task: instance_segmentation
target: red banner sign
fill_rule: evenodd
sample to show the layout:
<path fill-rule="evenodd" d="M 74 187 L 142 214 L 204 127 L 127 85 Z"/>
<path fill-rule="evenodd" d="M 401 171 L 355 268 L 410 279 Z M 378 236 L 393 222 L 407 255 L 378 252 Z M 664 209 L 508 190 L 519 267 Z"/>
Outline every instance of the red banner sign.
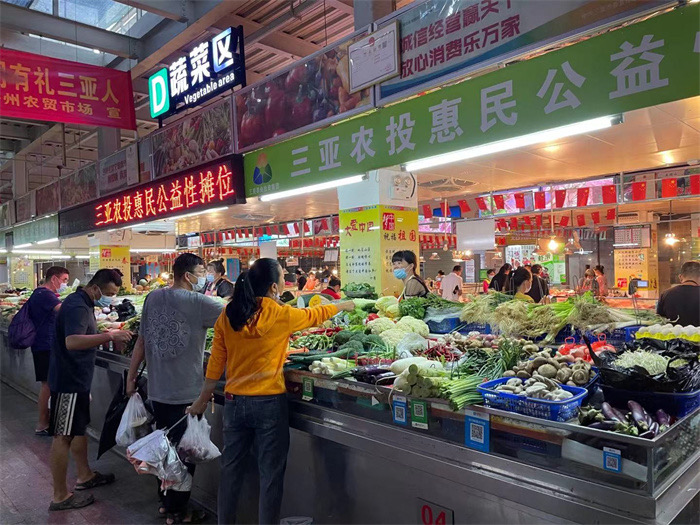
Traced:
<path fill-rule="evenodd" d="M 0 116 L 36 120 L 111 127 L 135 130 L 136 124 L 131 77 L 130 73 L 117 70 L 47 57 L 30 53 L 0 48 Z"/>

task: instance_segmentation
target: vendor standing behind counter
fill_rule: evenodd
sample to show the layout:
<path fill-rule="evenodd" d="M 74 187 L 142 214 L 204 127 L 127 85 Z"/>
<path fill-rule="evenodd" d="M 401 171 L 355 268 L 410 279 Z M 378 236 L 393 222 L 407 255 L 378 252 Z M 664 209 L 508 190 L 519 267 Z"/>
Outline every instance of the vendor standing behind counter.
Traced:
<path fill-rule="evenodd" d="M 412 251 L 406 250 L 396 252 L 392 257 L 393 271 L 395 278 L 402 280 L 404 284 L 404 288 L 399 299 L 414 297 L 424 297 L 428 295 L 429 289 L 423 280 L 416 274 L 417 264 L 417 260 L 415 255 Z"/>
<path fill-rule="evenodd" d="M 657 304 L 657 313 L 669 319 L 671 323 L 685 326 L 689 325 L 700 326 L 700 261 L 688 261 L 682 265 L 680 275 L 680 284 L 674 286 L 662 294 Z"/>
<path fill-rule="evenodd" d="M 226 370 L 225 402 L 223 428 L 224 439 L 218 500 L 218 518 L 220 523 L 235 523 L 238 498 L 245 475 L 244 465 L 251 447 L 255 449 L 260 473 L 259 523 L 278 523 L 282 499 L 283 483 L 289 445 L 289 419 L 283 368 L 290 335 L 297 331 L 316 326 L 342 311 L 352 311 L 356 305 L 350 301 L 307 309 L 297 309 L 279 303 L 280 295 L 284 288 L 284 272 L 276 259 L 262 258 L 255 262 L 249 271 L 241 274 L 236 283 L 233 298 L 216 322 L 211 354 L 206 373 L 206 380 L 199 398 L 190 406 L 189 413 L 203 414 L 222 374 Z"/>

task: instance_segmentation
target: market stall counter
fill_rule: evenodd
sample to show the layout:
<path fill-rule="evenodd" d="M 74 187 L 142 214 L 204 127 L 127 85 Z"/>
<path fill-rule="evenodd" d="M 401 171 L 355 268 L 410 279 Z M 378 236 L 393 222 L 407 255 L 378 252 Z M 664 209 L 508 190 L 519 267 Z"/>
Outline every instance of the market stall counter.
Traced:
<path fill-rule="evenodd" d="M 696 408 L 655 439 L 644 439 L 482 407 L 453 411 L 446 401 L 394 395 L 390 388 L 316 375 L 301 370 L 286 371 L 291 410 L 291 441 L 282 515 L 309 516 L 319 523 L 459 523 L 463 522 L 500 523 L 570 522 L 581 523 L 686 523 L 697 517 L 700 481 L 700 409 Z M 108 406 L 129 364 L 129 358 L 106 351 L 98 351 L 93 387 L 91 434 L 98 437 Z M 31 371 L 30 350 L 9 350 L 5 333 L 1 334 L 2 380 L 33 398 L 37 390 Z M 217 461 L 200 465 L 194 480 L 193 497 L 207 507 L 215 510 L 219 471 Z M 251 477 L 242 494 L 242 521 L 255 520 L 257 504 L 255 469 L 251 461 Z M 222 394 L 217 395 L 213 410 L 207 412 L 215 445 L 222 447 Z"/>

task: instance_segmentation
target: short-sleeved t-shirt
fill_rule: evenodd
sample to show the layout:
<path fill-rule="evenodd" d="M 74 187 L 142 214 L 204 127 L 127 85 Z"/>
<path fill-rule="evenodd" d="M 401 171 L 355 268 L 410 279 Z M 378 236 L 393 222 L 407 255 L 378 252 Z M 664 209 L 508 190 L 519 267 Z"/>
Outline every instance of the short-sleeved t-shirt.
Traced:
<path fill-rule="evenodd" d="M 55 334 L 56 313 L 54 309 L 60 302 L 55 293 L 47 288 L 42 286 L 34 290 L 28 301 L 29 307 L 29 316 L 35 328 L 35 340 L 31 347 L 32 352 L 49 352 L 52 346 Z"/>
<path fill-rule="evenodd" d="M 164 288 L 153 291 L 148 295 L 143 308 L 139 336 L 144 338 L 144 343 L 148 375 L 148 398 L 161 403 L 174 404 L 192 403 L 199 395 L 203 382 L 203 357 L 206 340 L 207 329 L 213 327 L 224 307 L 221 302 L 201 294 L 178 288 Z"/>
<path fill-rule="evenodd" d="M 93 376 L 96 352 L 96 347 L 84 350 L 67 350 L 65 342 L 66 338 L 71 335 L 93 335 L 98 333 L 94 312 L 94 302 L 83 289 L 69 295 L 63 302 L 56 319 L 56 331 L 51 354 L 49 374 L 49 387 L 52 392 L 67 393 L 82 393 L 90 391 Z"/>
<path fill-rule="evenodd" d="M 668 318 L 672 323 L 684 326 L 690 325 L 695 326 L 700 326 L 700 286 L 679 284 L 665 291 L 661 296 L 657 305 L 657 313 L 662 316 Z"/>

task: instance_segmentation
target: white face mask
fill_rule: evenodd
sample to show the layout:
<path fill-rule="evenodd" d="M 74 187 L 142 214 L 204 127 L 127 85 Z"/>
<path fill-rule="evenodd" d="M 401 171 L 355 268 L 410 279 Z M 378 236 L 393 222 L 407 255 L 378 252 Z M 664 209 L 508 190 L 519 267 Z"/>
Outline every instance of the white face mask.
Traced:
<path fill-rule="evenodd" d="M 202 290 L 203 290 L 206 285 L 206 276 L 199 277 L 195 276 L 197 279 L 197 283 L 193 283 L 190 281 L 191 286 L 192 284 L 193 291 L 198 292 Z M 193 274 L 189 274 L 193 276 L 195 275 Z"/>
<path fill-rule="evenodd" d="M 63 292 L 68 288 L 67 283 L 60 283 L 60 284 L 57 291 L 58 293 L 62 293 Z"/>

